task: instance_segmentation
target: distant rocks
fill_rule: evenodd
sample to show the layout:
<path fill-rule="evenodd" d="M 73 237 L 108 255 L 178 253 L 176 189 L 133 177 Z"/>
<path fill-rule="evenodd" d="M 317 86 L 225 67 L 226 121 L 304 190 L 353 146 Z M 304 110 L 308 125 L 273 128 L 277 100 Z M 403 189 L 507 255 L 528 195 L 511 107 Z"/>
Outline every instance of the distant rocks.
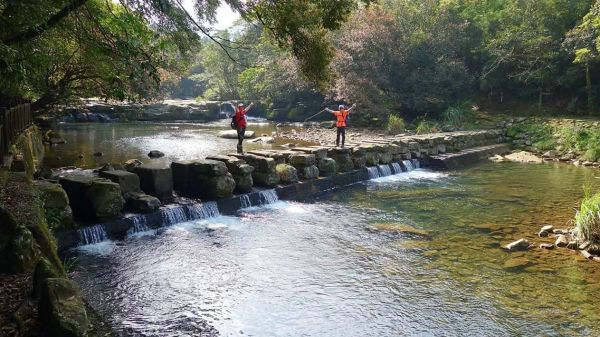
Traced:
<path fill-rule="evenodd" d="M 218 136 L 221 138 L 232 139 L 237 139 L 237 130 L 224 130 L 219 132 Z M 246 131 L 243 138 L 247 139 L 254 138 L 255 136 L 255 131 Z"/>
<path fill-rule="evenodd" d="M 514 152 L 505 156 L 504 155 L 504 159 L 509 160 L 508 161 L 524 163 L 542 163 L 543 159 L 532 153 L 525 151 L 517 151 L 519 152 Z"/>

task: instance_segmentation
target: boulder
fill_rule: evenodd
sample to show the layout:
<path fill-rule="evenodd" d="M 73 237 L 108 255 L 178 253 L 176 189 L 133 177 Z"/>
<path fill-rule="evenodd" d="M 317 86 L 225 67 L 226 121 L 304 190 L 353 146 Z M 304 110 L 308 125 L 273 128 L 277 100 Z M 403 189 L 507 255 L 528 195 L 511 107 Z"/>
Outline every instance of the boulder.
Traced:
<path fill-rule="evenodd" d="M 47 278 L 43 284 L 38 305 L 38 311 L 41 324 L 44 328 L 44 335 L 50 337 L 75 337 L 86 336 L 89 323 L 86 310 L 78 286 L 72 281 L 62 278 Z"/>
<path fill-rule="evenodd" d="M 42 257 L 37 264 L 34 272 L 33 279 L 33 295 L 37 298 L 41 295 L 41 291 L 45 281 L 49 278 L 58 278 L 62 276 L 61 272 L 57 271 L 50 261 L 43 257 Z"/>
<path fill-rule="evenodd" d="M 59 182 L 68 196 L 72 210 L 75 216 L 83 218 L 93 218 L 95 213 L 91 201 L 88 197 L 87 192 L 94 177 L 83 175 L 67 175 L 60 178 Z"/>
<path fill-rule="evenodd" d="M 320 176 L 331 176 L 336 174 L 337 172 L 337 164 L 335 160 L 331 158 L 322 158 L 324 159 L 320 159 L 317 161 L 317 165 L 319 172 Z"/>
<path fill-rule="evenodd" d="M 331 159 L 335 160 L 338 172 L 347 172 L 352 171 L 354 167 L 354 163 L 351 158 L 349 154 L 337 154 L 335 153 L 330 155 Z"/>
<path fill-rule="evenodd" d="M 122 193 L 124 194 L 132 192 L 137 192 L 141 191 L 139 177 L 135 174 L 127 171 L 121 170 L 114 170 L 110 171 L 105 171 L 99 172 L 99 176 L 110 180 L 115 183 L 119 184 Z"/>
<path fill-rule="evenodd" d="M 527 250 L 531 247 L 530 246 L 529 242 L 525 239 L 520 239 L 518 240 L 513 242 L 505 246 L 505 250 L 509 252 L 522 251 Z"/>
<path fill-rule="evenodd" d="M 538 234 L 539 237 L 546 237 L 553 231 L 554 227 L 551 225 L 546 225 L 542 227 Z"/>
<path fill-rule="evenodd" d="M 548 250 L 551 250 L 555 248 L 555 245 L 551 243 L 542 243 L 541 245 L 540 243 L 540 248 Z"/>
<path fill-rule="evenodd" d="M 388 164 L 392 162 L 393 158 L 393 156 L 391 152 L 384 151 L 386 152 L 380 152 L 379 155 L 379 162 L 382 164 Z"/>
<path fill-rule="evenodd" d="M 160 158 L 164 156 L 165 154 L 162 152 L 157 150 L 153 150 L 148 153 L 148 157 L 153 158 Z"/>
<path fill-rule="evenodd" d="M 67 194 L 60 184 L 58 184 L 43 180 L 36 180 L 34 183 L 37 188 L 40 192 L 43 203 L 45 208 L 59 208 L 63 209 L 69 205 L 69 200 Z"/>
<path fill-rule="evenodd" d="M 33 272 L 40 257 L 40 252 L 31 232 L 23 225 L 18 223 L 12 214 L 0 206 L 0 234 L 0 274 L 4 273 L 11 274 Z"/>
<path fill-rule="evenodd" d="M 255 185 L 263 187 L 273 187 L 277 185 L 280 181 L 279 175 L 275 172 L 265 172 L 255 171 L 252 173 L 252 177 Z"/>
<path fill-rule="evenodd" d="M 125 207 L 129 210 L 133 212 L 140 213 L 150 213 L 158 210 L 161 205 L 161 203 L 159 199 L 141 192 L 132 192 L 125 194 L 125 200 L 126 202 Z"/>
<path fill-rule="evenodd" d="M 225 175 L 228 171 L 227 167 L 224 162 L 213 160 L 206 159 L 204 160 L 199 160 L 192 163 L 189 169 L 190 171 L 190 179 L 197 174 L 209 176 L 218 176 Z"/>
<path fill-rule="evenodd" d="M 566 236 L 562 234 L 561 234 L 556 237 L 555 245 L 558 247 L 566 247 L 569 243 L 569 242 Z"/>
<path fill-rule="evenodd" d="M 352 156 L 353 165 L 355 169 L 360 169 L 366 167 L 367 159 L 365 155 L 362 155 L 358 156 Z"/>
<path fill-rule="evenodd" d="M 300 178 L 305 180 L 317 178 L 319 175 L 319 170 L 317 166 L 315 165 L 309 165 L 311 166 L 306 166 L 299 168 L 297 168 L 298 174 Z"/>
<path fill-rule="evenodd" d="M 110 218 L 118 216 L 123 208 L 125 201 L 122 196 L 121 190 L 118 184 L 106 179 L 93 179 L 85 196 L 91 201 L 96 218 Z"/>
<path fill-rule="evenodd" d="M 220 138 L 233 139 L 237 139 L 237 130 L 226 130 L 224 131 L 220 131 L 218 135 Z M 255 136 L 255 131 L 252 131 L 246 130 L 244 137 L 245 139 L 254 138 Z"/>
<path fill-rule="evenodd" d="M 286 164 L 278 164 L 276 167 L 276 171 L 280 179 L 281 183 L 287 184 L 294 183 L 298 182 L 298 176 L 296 168 L 290 165 Z"/>
<path fill-rule="evenodd" d="M 132 171 L 137 167 L 143 164 L 142 163 L 142 162 L 137 159 L 130 159 L 126 161 L 125 161 L 123 165 L 126 171 Z"/>
<path fill-rule="evenodd" d="M 366 153 L 365 151 L 366 165 L 371 166 L 375 166 L 379 164 L 379 153 L 374 151 L 367 151 Z"/>
<path fill-rule="evenodd" d="M 302 166 L 310 166 L 315 164 L 316 162 L 315 155 L 311 154 L 307 154 L 297 153 L 299 154 L 294 154 L 289 156 L 289 164 L 295 167 Z"/>
<path fill-rule="evenodd" d="M 191 196 L 196 197 L 211 199 L 225 198 L 231 196 L 236 186 L 235 181 L 230 173 L 216 176 L 197 173 L 190 173 L 190 181 L 189 192 Z"/>
<path fill-rule="evenodd" d="M 235 187 L 235 191 L 241 193 L 248 193 L 252 191 L 252 188 L 254 183 L 251 172 L 247 174 L 232 174 L 234 180 L 236 185 Z M 243 165 L 250 166 L 246 164 L 245 164 Z"/>
<path fill-rule="evenodd" d="M 171 167 L 158 163 L 153 164 L 143 164 L 135 168 L 134 172 L 139 176 L 141 189 L 146 193 L 156 197 L 163 201 L 172 199 L 173 185 L 173 177 Z"/>
<path fill-rule="evenodd" d="M 182 192 L 185 194 L 188 188 L 189 184 L 189 174 L 190 168 L 194 161 L 192 160 L 187 160 L 183 161 L 176 161 L 172 162 L 170 166 L 172 171 L 173 180 L 173 184 L 174 190 Z"/>

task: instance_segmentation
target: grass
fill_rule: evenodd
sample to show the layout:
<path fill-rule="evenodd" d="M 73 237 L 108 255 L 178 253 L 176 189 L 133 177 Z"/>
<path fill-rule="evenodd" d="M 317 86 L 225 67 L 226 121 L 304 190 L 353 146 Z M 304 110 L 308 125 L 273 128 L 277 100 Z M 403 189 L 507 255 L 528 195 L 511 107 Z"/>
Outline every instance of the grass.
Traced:
<path fill-rule="evenodd" d="M 418 134 L 434 133 L 439 131 L 439 127 L 437 123 L 433 122 L 424 119 L 420 121 L 419 121 L 414 131 Z"/>
<path fill-rule="evenodd" d="M 600 160 L 600 128 L 578 124 L 553 124 L 543 121 L 536 122 L 518 123 L 508 128 L 507 133 L 508 137 L 514 137 L 520 134 L 530 135 L 534 148 L 540 151 L 556 150 L 562 153 L 573 151 L 581 160 L 594 161 Z"/>
<path fill-rule="evenodd" d="M 464 101 L 456 105 L 448 107 L 442 114 L 443 124 L 446 126 L 457 129 L 465 129 L 472 128 L 476 118 L 475 113 L 473 109 L 473 104 L 469 101 Z"/>
<path fill-rule="evenodd" d="M 600 191 L 595 193 L 592 192 L 591 184 L 587 183 L 584 187 L 584 198 L 581 203 L 580 208 L 577 212 L 575 218 L 575 229 L 578 235 L 582 239 L 597 242 L 600 240 Z"/>
<path fill-rule="evenodd" d="M 391 115 L 388 116 L 388 121 L 386 130 L 388 134 L 397 134 L 405 131 L 406 127 L 405 122 L 401 117 L 394 115 L 389 114 Z"/>

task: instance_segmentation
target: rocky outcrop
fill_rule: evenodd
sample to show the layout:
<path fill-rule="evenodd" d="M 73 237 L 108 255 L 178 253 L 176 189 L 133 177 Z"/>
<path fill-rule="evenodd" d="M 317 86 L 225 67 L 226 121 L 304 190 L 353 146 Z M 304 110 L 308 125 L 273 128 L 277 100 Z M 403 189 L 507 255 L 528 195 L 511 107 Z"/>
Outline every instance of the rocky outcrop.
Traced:
<path fill-rule="evenodd" d="M 59 278 L 47 278 L 42 286 L 38 307 L 39 317 L 47 337 L 75 337 L 86 336 L 89 323 L 86 310 L 78 286 L 73 282 L 67 279 Z"/>

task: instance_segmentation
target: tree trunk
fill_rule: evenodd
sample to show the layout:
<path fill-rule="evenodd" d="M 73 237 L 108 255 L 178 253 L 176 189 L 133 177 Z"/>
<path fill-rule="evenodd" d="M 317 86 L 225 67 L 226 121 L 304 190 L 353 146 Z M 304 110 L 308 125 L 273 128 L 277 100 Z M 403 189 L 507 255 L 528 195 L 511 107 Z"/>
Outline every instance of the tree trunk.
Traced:
<path fill-rule="evenodd" d="M 587 103 L 588 113 L 592 115 L 593 109 L 593 98 L 592 87 L 590 71 L 590 66 L 589 61 L 586 61 L 586 85 L 587 99 Z"/>

